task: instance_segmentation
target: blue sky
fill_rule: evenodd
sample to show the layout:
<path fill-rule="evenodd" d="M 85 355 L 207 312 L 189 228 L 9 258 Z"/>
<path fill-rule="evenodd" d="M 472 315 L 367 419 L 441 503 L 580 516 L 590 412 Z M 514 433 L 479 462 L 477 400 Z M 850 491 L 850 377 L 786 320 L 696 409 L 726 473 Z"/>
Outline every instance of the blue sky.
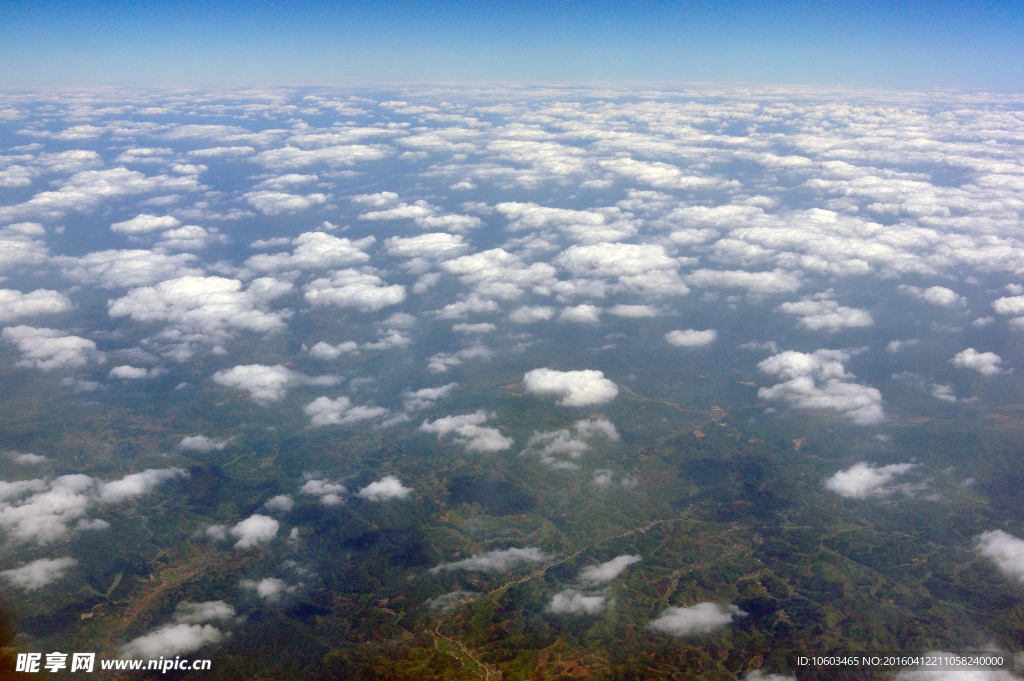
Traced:
<path fill-rule="evenodd" d="M 376 4 L 284 2 L 107 2 L 91 1 L 5 3 L 0 11 L 0 87 L 92 85 L 252 85 L 299 84 L 341 85 L 370 82 L 437 81 L 700 81 L 900 87 L 971 87 L 1019 90 L 1024 69 L 1024 49 L 1019 38 L 1024 27 L 1024 9 L 1012 2 L 955 3 L 757 2 L 454 2 L 392 1 Z"/>

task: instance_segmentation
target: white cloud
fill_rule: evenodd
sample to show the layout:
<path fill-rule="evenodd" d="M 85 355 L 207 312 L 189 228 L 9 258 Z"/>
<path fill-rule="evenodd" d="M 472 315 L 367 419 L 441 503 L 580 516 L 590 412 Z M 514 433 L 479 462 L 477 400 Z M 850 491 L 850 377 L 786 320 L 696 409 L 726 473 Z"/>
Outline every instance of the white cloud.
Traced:
<path fill-rule="evenodd" d="M 660 315 L 660 310 L 656 307 L 649 305 L 634 305 L 618 304 L 607 310 L 611 315 L 627 318 L 639 318 L 654 317 Z"/>
<path fill-rule="evenodd" d="M 272 402 L 280 401 L 286 395 L 289 388 L 298 385 L 332 385 L 338 382 L 338 377 L 329 375 L 313 378 L 291 370 L 283 365 L 266 366 L 258 365 L 238 365 L 231 369 L 216 372 L 212 378 L 217 384 L 246 391 L 255 402 L 264 406 Z"/>
<path fill-rule="evenodd" d="M 103 362 L 103 354 L 98 352 L 95 342 L 78 336 L 64 335 L 55 329 L 29 327 L 25 325 L 4 328 L 0 334 L 4 339 L 15 343 L 23 359 L 16 364 L 22 367 L 31 367 L 46 371 L 77 368 L 86 364 L 91 360 Z"/>
<path fill-rule="evenodd" d="M 590 245 L 575 245 L 570 247 L 556 257 L 553 262 L 578 276 L 601 277 L 618 277 L 643 274 L 653 270 L 675 270 L 678 266 L 677 260 L 669 256 L 661 245 L 647 244 L 637 245 L 625 244 L 601 243 Z"/>
<path fill-rule="evenodd" d="M 545 561 L 549 558 L 541 549 L 533 547 L 531 548 L 513 548 L 502 550 L 495 550 L 482 554 L 478 554 L 466 559 L 439 565 L 431 569 L 431 573 L 435 574 L 445 571 L 454 571 L 458 570 L 476 572 L 507 572 L 525 563 L 536 563 Z"/>
<path fill-rule="evenodd" d="M 241 281 L 219 277 L 186 276 L 161 282 L 155 285 L 131 289 L 124 297 L 108 301 L 108 312 L 111 317 L 129 316 L 137 322 L 168 322 L 174 331 L 166 331 L 162 336 L 169 342 L 178 343 L 180 350 L 172 355 L 181 362 L 191 357 L 194 343 L 220 341 L 234 330 L 245 330 L 263 333 L 269 333 L 285 328 L 284 319 L 292 313 L 286 310 L 272 312 L 266 309 L 273 300 L 292 290 L 292 284 L 268 278 L 254 279 L 243 292 Z"/>
<path fill-rule="evenodd" d="M 1024 584 L 1024 541 L 1001 530 L 991 530 L 983 533 L 976 537 L 977 550 L 984 556 L 992 560 L 1005 575 L 1018 582 Z"/>
<path fill-rule="evenodd" d="M 128 234 L 141 234 L 166 229 L 174 228 L 180 226 L 180 221 L 171 216 L 158 216 L 150 214 L 141 214 L 129 220 L 112 224 L 110 228 L 113 232 Z"/>
<path fill-rule="evenodd" d="M 203 250 L 213 243 L 227 243 L 228 239 L 216 228 L 205 228 L 195 225 L 186 225 L 179 228 L 165 231 L 160 235 L 160 239 L 155 245 L 156 250 L 167 251 L 171 250 L 184 251 Z"/>
<path fill-rule="evenodd" d="M 348 494 L 348 490 L 341 484 L 325 479 L 318 479 L 307 475 L 306 479 L 299 492 L 303 494 L 307 494 L 318 497 L 323 505 L 328 506 L 336 506 L 344 503 L 344 497 Z"/>
<path fill-rule="evenodd" d="M 103 483 L 99 483 L 97 488 L 99 500 L 104 503 L 118 503 L 147 493 L 163 482 L 180 477 L 188 477 L 188 472 L 179 468 L 167 468 L 165 469 L 147 469 L 139 473 L 129 474 L 119 480 Z"/>
<path fill-rule="evenodd" d="M 643 557 L 639 555 L 627 555 L 618 556 L 607 562 L 594 566 L 589 566 L 580 571 L 578 578 L 582 581 L 593 584 L 603 584 L 611 581 L 620 575 L 628 566 L 643 560 Z"/>
<path fill-rule="evenodd" d="M 691 634 L 707 633 L 726 626 L 735 618 L 745 616 L 745 612 L 733 605 L 724 606 L 716 603 L 705 602 L 691 607 L 670 607 L 663 611 L 661 615 L 649 623 L 649 628 L 676 636 L 685 636 Z"/>
<path fill-rule="evenodd" d="M 45 456 L 32 453 L 24 453 L 16 451 L 6 451 L 2 454 L 18 465 L 36 465 L 50 462 L 51 460 Z"/>
<path fill-rule="evenodd" d="M 76 173 L 55 190 L 40 192 L 24 203 L 0 208 L 0 221 L 32 217 L 54 220 L 58 220 L 71 211 L 90 212 L 106 201 L 126 196 L 158 191 L 171 192 L 196 190 L 199 186 L 195 177 L 172 177 L 165 175 L 147 177 L 142 173 L 121 168 L 102 170 L 86 170 Z"/>
<path fill-rule="evenodd" d="M 362 145 L 341 145 L 309 150 L 299 149 L 292 146 L 260 152 L 255 159 L 265 167 L 275 170 L 282 170 L 322 164 L 329 166 L 350 166 L 357 163 L 381 160 L 394 152 L 391 148 L 381 145 L 374 146 Z"/>
<path fill-rule="evenodd" d="M 870 326 L 874 324 L 874 320 L 868 312 L 860 309 L 841 306 L 834 300 L 802 300 L 804 301 L 782 303 L 778 309 L 787 314 L 800 316 L 799 324 L 809 329 L 814 330 L 826 329 L 830 331 L 835 331 L 841 328 L 849 328 Z"/>
<path fill-rule="evenodd" d="M 306 210 L 313 206 L 322 204 L 327 201 L 327 196 L 321 193 L 316 193 L 308 195 L 297 195 L 279 191 L 261 190 L 262 191 L 249 192 L 244 195 L 248 203 L 265 215 L 276 215 L 282 213 L 288 213 Z"/>
<path fill-rule="evenodd" d="M 132 250 L 106 250 L 93 252 L 81 257 L 59 256 L 53 259 L 65 277 L 82 284 L 98 284 L 105 288 L 124 288 L 150 285 L 160 281 L 188 276 L 200 277 L 204 272 L 195 266 L 196 256 L 189 254 L 170 255 L 153 251 L 136 249 Z"/>
<path fill-rule="evenodd" d="M 222 620 L 230 620 L 235 617 L 236 612 L 234 607 L 221 600 L 215 601 L 195 602 L 182 601 L 177 604 L 173 618 L 175 622 L 187 624 L 199 624 L 211 621 Z"/>
<path fill-rule="evenodd" d="M 404 486 L 398 478 L 394 476 L 386 476 L 380 480 L 371 483 L 357 492 L 355 496 L 371 501 L 377 502 L 392 499 L 403 499 L 408 497 L 412 493 L 412 489 Z"/>
<path fill-rule="evenodd" d="M 211 625 L 192 625 L 181 623 L 161 627 L 146 635 L 136 638 L 120 648 L 120 657 L 125 658 L 139 658 L 144 659 L 173 658 L 174 656 L 192 652 L 206 645 L 224 641 L 224 635 L 216 628 Z"/>
<path fill-rule="evenodd" d="M 35 591 L 62 578 L 67 570 L 79 562 L 73 558 L 66 557 L 55 559 L 39 559 L 26 564 L 19 568 L 0 571 L 0 578 L 6 579 L 12 586 L 27 591 Z"/>
<path fill-rule="evenodd" d="M 391 237 L 385 240 L 384 245 L 388 254 L 395 257 L 410 258 L 447 259 L 461 256 L 470 247 L 463 241 L 463 236 L 443 233 L 430 233 L 412 237 Z"/>
<path fill-rule="evenodd" d="M 553 370 L 545 367 L 527 372 L 523 379 L 523 386 L 527 393 L 539 395 L 554 395 L 561 398 L 557 403 L 562 406 L 578 407 L 609 402 L 617 396 L 618 389 L 614 382 L 605 378 L 603 372 L 595 370 L 569 371 Z"/>
<path fill-rule="evenodd" d="M 782 377 L 786 381 L 768 388 L 759 388 L 757 396 L 761 399 L 787 401 L 802 409 L 829 409 L 838 411 L 856 423 L 866 425 L 880 422 L 884 417 L 881 394 L 877 389 L 856 384 L 848 381 L 853 375 L 846 372 L 842 362 L 850 358 L 845 352 L 833 350 L 818 350 L 811 354 L 787 351 L 772 356 L 759 363 L 758 367 L 763 373 Z"/>
<path fill-rule="evenodd" d="M 276 510 L 284 512 L 290 512 L 294 506 L 295 502 L 289 495 L 277 495 L 266 501 L 263 507 L 269 510 Z"/>
<path fill-rule="evenodd" d="M 402 392 L 403 404 L 404 411 L 417 411 L 432 407 L 439 400 L 447 398 L 456 387 L 458 387 L 458 383 L 453 382 L 436 388 L 426 388 L 415 391 L 407 389 Z"/>
<path fill-rule="evenodd" d="M 179 448 L 187 451 L 208 452 L 216 450 L 221 451 L 225 449 L 235 438 L 229 438 L 221 440 L 210 438 L 202 435 L 184 437 L 178 444 Z"/>
<path fill-rule="evenodd" d="M 269 543 L 277 534 L 281 524 L 275 519 L 254 513 L 248 518 L 234 525 L 230 530 L 230 534 L 239 540 L 235 543 L 235 549 L 246 549 L 253 548 L 259 545 Z"/>
<path fill-rule="evenodd" d="M 455 323 L 452 328 L 453 332 L 469 334 L 475 334 L 488 333 L 492 332 L 497 328 L 495 324 L 491 323 L 477 323 L 473 324 L 465 323 Z"/>
<path fill-rule="evenodd" d="M 578 615 L 589 614 L 597 614 L 614 604 L 614 600 L 609 602 L 605 596 L 598 595 L 594 596 L 588 596 L 572 589 L 566 589 L 554 595 L 545 609 L 548 613 L 557 614 L 574 614 Z"/>
<path fill-rule="evenodd" d="M 1024 315 L 1024 296 L 1017 296 L 999 298 L 992 303 L 992 307 L 998 314 L 1005 315 Z"/>
<path fill-rule="evenodd" d="M 285 593 L 293 593 L 298 590 L 296 586 L 289 586 L 281 579 L 270 577 L 259 581 L 251 580 L 242 580 L 239 585 L 244 589 L 255 592 L 257 596 L 269 602 L 276 602 L 280 600 Z"/>
<path fill-rule="evenodd" d="M 498 429 L 479 425 L 486 422 L 490 415 L 484 409 L 471 414 L 439 418 L 433 422 L 425 419 L 418 429 L 423 432 L 436 433 L 440 439 L 449 434 L 456 435 L 455 442 L 464 446 L 467 452 L 488 452 L 499 451 L 510 448 L 514 444 L 513 440 L 502 435 Z"/>
<path fill-rule="evenodd" d="M 665 340 L 670 344 L 676 347 L 697 347 L 711 344 L 717 340 L 717 331 L 713 329 L 699 331 L 691 329 L 670 331 L 664 335 Z"/>
<path fill-rule="evenodd" d="M 380 417 L 388 414 L 388 409 L 381 407 L 353 406 L 349 398 L 344 396 L 331 400 L 325 396 L 321 396 L 303 407 L 303 412 L 311 418 L 311 427 L 321 427 L 331 425 L 347 425 L 361 421 Z"/>
<path fill-rule="evenodd" d="M 898 340 L 898 339 L 889 342 L 886 346 L 886 352 L 893 354 L 897 354 L 905 347 L 916 345 L 919 341 L 917 339 L 903 340 Z"/>
<path fill-rule="evenodd" d="M 771 673 L 766 673 L 759 669 L 750 672 L 743 677 L 743 681 L 797 681 L 797 677 Z"/>
<path fill-rule="evenodd" d="M 135 380 L 155 378 L 162 375 L 166 372 L 159 368 L 153 368 L 149 369 L 127 365 L 122 365 L 111 369 L 108 375 L 112 378 L 116 378 L 124 380 Z"/>
<path fill-rule="evenodd" d="M 567 307 L 562 310 L 558 317 L 558 321 L 575 323 L 598 324 L 600 321 L 600 315 L 603 310 L 596 306 L 589 304 L 583 304 L 572 307 Z"/>
<path fill-rule="evenodd" d="M 34 316 L 44 314 L 55 314 L 71 310 L 73 306 L 70 300 L 65 296 L 53 290 L 39 289 L 26 294 L 10 289 L 0 289 L 0 322 L 6 322 L 21 317 Z"/>
<path fill-rule="evenodd" d="M 554 314 L 554 308 L 545 306 L 524 306 L 518 308 L 509 315 L 510 321 L 520 324 L 526 324 L 549 320 Z"/>
<path fill-rule="evenodd" d="M 555 469 L 568 470 L 578 469 L 580 465 L 557 457 L 566 455 L 570 459 L 579 459 L 583 454 L 591 449 L 590 439 L 601 436 L 610 441 L 619 441 L 620 437 L 614 425 L 604 418 L 578 420 L 574 425 L 576 432 L 575 436 L 569 429 L 561 429 L 543 432 L 534 432 L 529 439 L 524 453 L 536 453 L 540 458 L 541 462 Z"/>
<path fill-rule="evenodd" d="M 357 354 L 358 344 L 353 341 L 342 342 L 337 345 L 331 345 L 323 341 L 319 341 L 307 351 L 311 357 L 321 360 L 331 360 L 336 359 L 344 354 Z"/>
<path fill-rule="evenodd" d="M 459 366 L 469 359 L 489 359 L 493 354 L 488 348 L 478 343 L 467 348 L 464 348 L 455 353 L 439 353 L 428 358 L 427 363 L 427 369 L 433 373 L 446 373 L 449 367 Z"/>
<path fill-rule="evenodd" d="M 364 263 L 371 257 L 363 251 L 377 240 L 371 236 L 355 241 L 345 238 L 338 238 L 324 232 L 305 232 L 291 241 L 295 247 L 292 253 L 264 254 L 255 255 L 245 260 L 245 266 L 253 271 L 265 273 L 284 270 L 309 269 L 319 269 Z"/>
<path fill-rule="evenodd" d="M 959 295 L 951 289 L 940 286 L 933 286 L 923 290 L 918 287 L 906 285 L 900 285 L 898 289 L 907 294 L 936 306 L 948 308 L 956 306 L 965 306 L 967 302 L 966 298 Z"/>
<path fill-rule="evenodd" d="M 342 308 L 351 307 L 363 311 L 374 311 L 403 302 L 406 297 L 405 287 L 398 285 L 385 286 L 383 280 L 376 275 L 351 269 L 334 271 L 329 278 L 317 279 L 306 285 L 305 299 L 314 306 L 334 305 Z"/>
<path fill-rule="evenodd" d="M 85 475 L 77 474 L 7 483 L 0 481 L 0 526 L 11 540 L 19 542 L 33 542 L 43 545 L 59 541 L 76 532 L 105 529 L 110 526 L 103 520 L 89 520 L 86 516 L 89 509 L 101 503 L 114 504 L 149 492 L 163 481 L 187 475 L 183 469 L 149 469 L 141 473 L 131 474 L 119 480 L 107 482 Z"/>
<path fill-rule="evenodd" d="M 865 498 L 873 496 L 885 496 L 895 491 L 889 484 L 895 476 L 903 474 L 915 467 L 915 464 L 908 463 L 900 464 L 893 464 L 876 468 L 865 462 L 859 462 L 850 468 L 836 473 L 823 483 L 826 488 L 844 497 L 851 498 Z"/>
<path fill-rule="evenodd" d="M 770 272 L 727 271 L 706 269 L 701 269 L 691 273 L 684 278 L 687 284 L 702 288 L 746 288 L 751 294 L 771 294 L 792 292 L 798 290 L 803 283 L 798 273 L 788 272 L 781 269 L 776 269 Z"/>
<path fill-rule="evenodd" d="M 619 473 L 611 469 L 599 469 L 594 472 L 592 483 L 597 487 L 606 489 L 614 487 L 620 487 L 624 489 L 633 489 L 639 485 L 639 481 L 636 477 Z"/>
<path fill-rule="evenodd" d="M 971 347 L 954 356 L 951 361 L 955 367 L 973 369 L 984 375 L 993 375 L 1010 372 L 1001 368 L 1002 359 L 994 353 L 990 352 L 979 353 Z"/>

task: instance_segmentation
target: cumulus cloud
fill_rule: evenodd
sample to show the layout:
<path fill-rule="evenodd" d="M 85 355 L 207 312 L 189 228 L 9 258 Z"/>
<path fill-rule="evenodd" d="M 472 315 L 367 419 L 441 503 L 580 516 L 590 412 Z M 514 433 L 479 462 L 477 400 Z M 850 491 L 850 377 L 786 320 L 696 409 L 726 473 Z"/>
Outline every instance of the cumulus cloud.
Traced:
<path fill-rule="evenodd" d="M 299 589 L 295 586 L 289 586 L 281 579 L 270 577 L 259 581 L 251 580 L 243 580 L 239 583 L 242 588 L 253 592 L 259 597 L 269 602 L 273 603 L 281 600 L 282 596 L 287 593 L 293 593 Z"/>
<path fill-rule="evenodd" d="M 264 406 L 284 398 L 289 388 L 299 385 L 332 385 L 338 382 L 338 377 L 330 375 L 312 378 L 281 365 L 268 366 L 262 365 L 239 365 L 231 369 L 216 372 L 212 377 L 214 382 L 220 385 L 246 391 L 255 402 Z"/>
<path fill-rule="evenodd" d="M 598 614 L 615 603 L 609 600 L 603 595 L 585 595 L 573 589 L 566 589 L 554 595 L 544 610 L 553 614 L 572 614 L 576 615 L 591 614 Z"/>
<path fill-rule="evenodd" d="M 874 324 L 874 320 L 868 312 L 860 309 L 841 306 L 834 300 L 804 300 L 797 302 L 789 302 L 781 304 L 778 309 L 787 314 L 799 316 L 799 324 L 804 327 L 813 330 L 825 329 L 831 331 L 835 331 L 841 328 L 850 328 L 870 326 Z"/>
<path fill-rule="evenodd" d="M 177 468 L 165 469 L 148 469 L 140 473 L 130 474 L 119 480 L 105 481 L 85 475 L 77 474 L 7 483 L 0 481 L 0 526 L 11 540 L 19 542 L 33 542 L 43 545 L 62 540 L 75 532 L 106 529 L 109 525 L 105 521 L 87 519 L 87 512 L 100 503 L 116 504 L 148 493 L 161 483 L 177 477 L 187 476 L 187 472 Z"/>
<path fill-rule="evenodd" d="M 51 583 L 59 580 L 65 575 L 66 571 L 79 563 L 73 558 L 66 557 L 55 559 L 39 559 L 26 564 L 19 568 L 0 571 L 0 577 L 6 580 L 14 587 L 27 591 L 35 591 Z"/>
<path fill-rule="evenodd" d="M 224 635 L 216 628 L 211 625 L 194 625 L 179 623 L 161 627 L 150 633 L 134 639 L 119 649 L 121 658 L 139 658 L 144 659 L 173 658 L 174 656 L 192 652 L 206 645 L 224 641 Z"/>
<path fill-rule="evenodd" d="M 311 427 L 320 427 L 330 425 L 348 425 L 356 422 L 384 416 L 388 413 L 388 409 L 381 407 L 353 406 L 349 398 L 344 396 L 332 400 L 323 395 L 305 406 L 303 410 L 306 415 L 311 416 Z"/>
<path fill-rule="evenodd" d="M 865 498 L 875 496 L 885 496 L 895 492 L 895 488 L 888 486 L 895 476 L 901 475 L 914 468 L 915 464 L 908 463 L 900 464 L 893 464 L 876 468 L 865 462 L 859 462 L 850 468 L 839 472 L 824 481 L 824 487 L 846 498 Z"/>
<path fill-rule="evenodd" d="M 603 372 L 595 370 L 559 371 L 544 367 L 527 372 L 523 379 L 523 386 L 527 393 L 544 396 L 554 395 L 562 398 L 556 403 L 562 406 L 578 407 L 609 402 L 617 396 L 618 389 L 614 382 L 605 378 Z"/>
<path fill-rule="evenodd" d="M 324 232 L 305 232 L 291 241 L 294 248 L 291 253 L 261 254 L 252 256 L 245 261 L 245 266 L 251 270 L 264 273 L 286 270 L 321 269 L 365 263 L 371 258 L 364 250 L 376 242 L 375 237 L 370 236 L 353 242 L 347 238 L 339 238 Z"/>
<path fill-rule="evenodd" d="M 578 578 L 582 581 L 594 584 L 603 584 L 611 581 L 620 575 L 628 566 L 643 560 L 643 556 L 626 554 L 618 556 L 607 562 L 594 566 L 589 566 L 580 571 Z"/>
<path fill-rule="evenodd" d="M 567 428 L 543 432 L 534 432 L 529 439 L 524 453 L 533 453 L 539 456 L 542 463 L 556 469 L 571 470 L 580 468 L 572 460 L 581 458 L 583 454 L 591 449 L 590 440 L 600 436 L 610 441 L 619 441 L 620 437 L 614 425 L 606 419 L 596 418 L 587 420 L 579 420 L 574 426 L 575 433 Z"/>
<path fill-rule="evenodd" d="M 1005 575 L 1018 582 L 1024 584 L 1024 541 L 1001 530 L 993 530 L 982 533 L 975 538 L 977 549 L 981 555 L 992 560 Z"/>
<path fill-rule="evenodd" d="M 175 622 L 187 624 L 199 624 L 211 621 L 224 620 L 232 620 L 236 614 L 235 608 L 220 599 L 216 601 L 196 602 L 183 601 L 177 604 L 173 618 Z"/>
<path fill-rule="evenodd" d="M 940 286 L 933 286 L 923 290 L 918 287 L 907 285 L 901 285 L 897 288 L 902 292 L 936 306 L 948 308 L 959 306 L 965 306 L 967 302 L 966 298 L 959 295 L 951 289 Z"/>
<path fill-rule="evenodd" d="M 357 492 L 356 496 L 364 499 L 370 501 L 378 502 L 393 499 L 403 499 L 408 497 L 412 493 L 412 489 L 404 486 L 398 478 L 394 476 L 386 476 L 380 480 L 371 483 Z"/>
<path fill-rule="evenodd" d="M 384 281 L 377 275 L 352 269 L 334 271 L 330 277 L 316 279 L 305 286 L 305 299 L 314 306 L 333 305 L 344 308 L 350 307 L 362 311 L 374 311 L 403 302 L 406 297 L 406 289 L 400 285 L 384 286 Z"/>
<path fill-rule="evenodd" d="M 310 348 L 308 350 L 309 355 L 315 359 L 324 360 L 333 360 L 345 354 L 357 354 L 358 350 L 358 344 L 353 341 L 348 341 L 333 345 L 320 341 Z"/>
<path fill-rule="evenodd" d="M 71 369 L 83 366 L 91 360 L 100 362 L 104 361 L 103 355 L 97 351 L 97 347 L 94 341 L 74 335 L 65 335 L 60 331 L 47 328 L 36 328 L 24 325 L 4 328 L 0 336 L 16 345 L 22 357 L 16 366 L 36 368 L 45 371 L 64 369 Z"/>
<path fill-rule="evenodd" d="M 490 359 L 493 355 L 492 351 L 482 344 L 478 343 L 453 353 L 439 353 L 428 358 L 427 363 L 428 370 L 433 373 L 446 373 L 450 367 L 461 366 L 466 360 L 477 359 Z"/>
<path fill-rule="evenodd" d="M 299 492 L 303 494 L 307 494 L 318 497 L 323 505 L 328 506 L 336 506 L 342 504 L 349 491 L 342 484 L 326 479 L 319 479 L 307 474 L 304 484 L 300 488 Z"/>
<path fill-rule="evenodd" d="M 179 477 L 189 477 L 186 470 L 178 468 L 168 468 L 166 469 L 148 469 L 138 473 L 128 475 L 119 480 L 98 484 L 98 491 L 99 500 L 105 503 L 116 503 L 148 493 L 158 485 L 165 481 Z"/>
<path fill-rule="evenodd" d="M 112 224 L 110 228 L 112 231 L 127 234 L 139 234 L 178 227 L 181 224 L 179 220 L 171 216 L 159 216 L 148 214 L 141 214 L 129 220 Z"/>
<path fill-rule="evenodd" d="M 973 369 L 984 375 L 993 375 L 1010 372 L 1001 368 L 1002 359 L 996 354 L 992 352 L 979 353 L 973 347 L 956 354 L 951 361 L 955 367 Z"/>
<path fill-rule="evenodd" d="M 430 233 L 412 237 L 392 237 L 385 240 L 385 249 L 391 256 L 406 258 L 446 259 L 462 256 L 469 247 L 464 241 L 462 236 L 441 232 L 439 233 Z"/>
<path fill-rule="evenodd" d="M 675 636 L 683 636 L 694 634 L 707 633 L 726 626 L 735 618 L 746 616 L 745 612 L 733 605 L 726 606 L 709 602 L 705 602 L 691 607 L 670 607 L 663 611 L 661 615 L 649 623 L 648 628 Z"/>
<path fill-rule="evenodd" d="M 425 419 L 418 429 L 423 432 L 436 433 L 440 439 L 449 434 L 455 434 L 455 442 L 464 446 L 467 452 L 488 452 L 499 451 L 510 448 L 514 444 L 513 440 L 502 435 L 498 429 L 479 425 L 486 422 L 493 414 L 488 414 L 484 409 L 471 414 L 444 417 L 431 422 Z"/>
<path fill-rule="evenodd" d="M 265 215 L 276 215 L 282 213 L 303 211 L 313 206 L 322 204 L 327 201 L 327 195 L 320 193 L 305 195 L 297 195 L 280 191 L 266 190 L 247 192 L 244 196 L 248 203 L 261 213 Z"/>
<path fill-rule="evenodd" d="M 493 572 L 507 572 L 523 564 L 542 562 L 550 558 L 541 549 L 535 547 L 531 548 L 513 548 L 502 550 L 495 550 L 482 554 L 473 555 L 472 557 L 457 561 L 436 566 L 429 571 L 433 574 L 448 571 Z"/>
<path fill-rule="evenodd" d="M 523 306 L 513 311 L 509 316 L 510 321 L 519 324 L 526 324 L 549 320 L 554 314 L 554 308 L 545 306 Z"/>
<path fill-rule="evenodd" d="M 275 519 L 254 513 L 248 518 L 234 525 L 230 530 L 230 534 L 238 539 L 234 546 L 237 549 L 250 549 L 270 542 L 277 534 L 281 524 Z"/>
<path fill-rule="evenodd" d="M 636 477 L 620 473 L 610 469 L 599 469 L 594 472 L 592 483 L 597 487 L 606 489 L 615 487 L 619 487 L 623 489 L 633 489 L 639 485 L 639 481 Z"/>
<path fill-rule="evenodd" d="M 197 257 L 191 254 L 170 255 L 150 250 L 130 249 L 96 251 L 80 257 L 60 256 L 53 259 L 65 277 L 82 284 L 98 284 L 104 288 L 125 288 L 151 285 L 160 281 L 188 276 L 201 277 L 203 270 L 194 266 Z"/>
<path fill-rule="evenodd" d="M 639 318 L 654 317 L 660 315 L 660 310 L 656 307 L 649 305 L 634 305 L 618 304 L 607 310 L 611 315 L 627 318 Z"/>
<path fill-rule="evenodd" d="M 767 294 L 788 293 L 798 290 L 803 283 L 798 273 L 789 272 L 781 269 L 759 272 L 735 271 L 701 269 L 693 272 L 685 277 L 686 283 L 701 288 L 744 288 L 753 294 Z"/>
<path fill-rule="evenodd" d="M 235 438 L 230 438 L 218 440 L 202 435 L 184 437 L 178 444 L 178 448 L 188 451 L 195 451 L 204 453 L 216 450 L 221 451 L 225 449 Z"/>
<path fill-rule="evenodd" d="M 403 404 L 403 409 L 408 412 L 417 411 L 432 407 L 439 400 L 447 398 L 456 387 L 458 387 L 458 383 L 452 382 L 436 388 L 425 388 L 415 391 L 407 389 L 402 392 Z"/>
<path fill-rule="evenodd" d="M 72 303 L 67 297 L 56 291 L 44 289 L 36 290 L 26 294 L 16 290 L 8 289 L 0 289 L 0 322 L 7 322 L 22 317 L 61 313 L 72 309 Z"/>
<path fill-rule="evenodd" d="M 860 385 L 849 381 L 854 376 L 846 372 L 842 363 L 851 356 L 841 351 L 831 350 L 818 350 L 813 353 L 786 351 L 772 356 L 759 363 L 758 367 L 763 373 L 778 376 L 787 380 L 771 387 L 758 388 L 759 399 L 787 401 L 802 409 L 828 409 L 838 411 L 856 423 L 863 425 L 878 423 L 884 418 L 881 394 L 877 389 Z"/>
<path fill-rule="evenodd" d="M 285 512 L 291 511 L 295 503 L 294 499 L 287 495 L 276 495 L 263 504 L 267 510 L 275 510 Z"/>
<path fill-rule="evenodd" d="M 600 315 L 603 310 L 596 306 L 589 304 L 582 304 L 576 306 L 563 308 L 558 318 L 558 321 L 590 324 L 598 324 L 600 321 Z"/>
<path fill-rule="evenodd" d="M 697 347 L 711 344 L 717 340 L 717 331 L 713 329 L 699 331 L 691 329 L 670 331 L 664 335 L 665 340 L 670 344 L 676 347 Z"/>
<path fill-rule="evenodd" d="M 166 322 L 172 327 L 161 335 L 172 347 L 166 354 L 179 361 L 185 361 L 194 354 L 196 344 L 218 342 L 237 330 L 268 333 L 285 329 L 285 318 L 291 315 L 289 310 L 267 311 L 269 303 L 292 290 L 292 284 L 269 278 L 254 279 L 244 291 L 241 281 L 219 277 L 186 276 L 161 282 L 155 285 L 131 289 L 126 296 L 108 301 L 108 314 L 112 317 L 129 317 L 138 322 Z"/>
<path fill-rule="evenodd" d="M 109 377 L 125 380 L 135 380 L 156 378 L 164 374 L 165 370 L 158 368 L 145 368 L 126 365 L 121 365 L 110 370 Z"/>

